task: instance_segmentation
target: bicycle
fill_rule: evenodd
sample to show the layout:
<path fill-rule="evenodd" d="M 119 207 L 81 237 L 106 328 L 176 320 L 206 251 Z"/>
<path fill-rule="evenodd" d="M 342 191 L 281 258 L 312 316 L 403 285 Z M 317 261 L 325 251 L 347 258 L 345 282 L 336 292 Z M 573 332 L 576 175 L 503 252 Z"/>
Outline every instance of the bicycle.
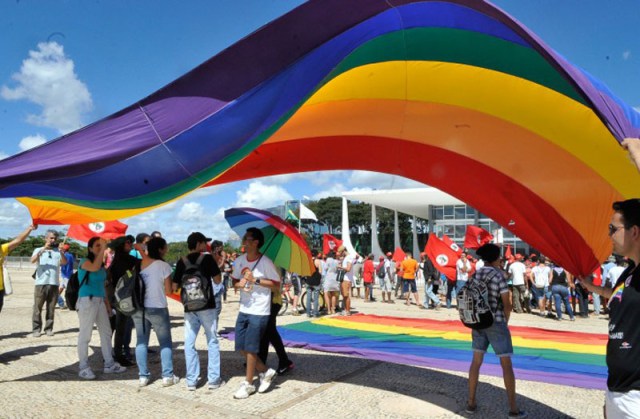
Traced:
<path fill-rule="evenodd" d="M 324 290 L 320 289 L 319 291 L 318 298 L 319 298 L 318 311 L 326 311 L 327 309 L 324 294 Z M 300 303 L 305 312 L 306 312 L 306 308 L 307 294 L 308 288 L 305 288 L 304 292 L 301 294 L 300 299 Z"/>

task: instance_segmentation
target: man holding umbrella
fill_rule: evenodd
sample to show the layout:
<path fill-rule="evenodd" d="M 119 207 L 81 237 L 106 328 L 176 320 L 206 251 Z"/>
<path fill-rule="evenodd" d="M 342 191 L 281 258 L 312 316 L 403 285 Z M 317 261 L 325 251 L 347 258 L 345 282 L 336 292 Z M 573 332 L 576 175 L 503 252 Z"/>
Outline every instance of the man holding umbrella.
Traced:
<path fill-rule="evenodd" d="M 273 262 L 266 256 L 260 253 L 259 249 L 264 245 L 264 235 L 258 228 L 253 227 L 246 229 L 242 242 L 246 252 L 235 260 L 232 276 L 235 288 L 241 290 L 240 301 L 240 307 L 235 329 L 236 336 L 235 348 L 246 357 L 246 379 L 234 395 L 237 400 L 247 398 L 257 390 L 252 381 L 256 369 L 259 373 L 260 382 L 258 389 L 259 393 L 267 392 L 276 374 L 275 370 L 267 368 L 257 355 L 260 348 L 260 341 L 267 327 L 271 308 L 271 297 L 272 289 L 279 291 L 280 283 L 280 276 Z"/>

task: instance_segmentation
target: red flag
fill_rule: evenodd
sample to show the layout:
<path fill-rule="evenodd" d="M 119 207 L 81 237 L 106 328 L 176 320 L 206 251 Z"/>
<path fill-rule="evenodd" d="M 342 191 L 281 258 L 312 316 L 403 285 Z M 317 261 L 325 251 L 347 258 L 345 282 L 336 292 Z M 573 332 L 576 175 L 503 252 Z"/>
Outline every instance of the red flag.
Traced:
<path fill-rule="evenodd" d="M 326 256 L 330 251 L 337 251 L 338 248 L 342 245 L 343 241 L 338 239 L 333 236 L 329 234 L 323 234 L 323 252 Z"/>
<path fill-rule="evenodd" d="M 509 260 L 513 259 L 512 248 L 511 250 L 511 245 L 507 245 L 506 252 L 505 250 L 504 257 Z"/>
<path fill-rule="evenodd" d="M 447 245 L 459 255 L 462 253 L 462 249 L 452 240 L 446 235 L 443 235 L 442 240 L 446 245 Z"/>
<path fill-rule="evenodd" d="M 97 236 L 106 239 L 113 239 L 125 235 L 128 225 L 122 223 L 116 220 L 117 221 L 100 222 L 85 224 L 71 225 L 67 233 L 67 237 L 72 238 L 85 243 L 89 241 L 93 237 Z"/>
<path fill-rule="evenodd" d="M 406 257 L 406 253 L 399 247 L 397 247 L 394 251 L 392 258 L 392 260 L 393 260 L 398 264 L 402 263 L 402 261 L 404 261 Z"/>
<path fill-rule="evenodd" d="M 470 249 L 476 249 L 489 242 L 493 239 L 493 235 L 492 235 L 487 231 L 479 227 L 471 225 L 467 225 L 465 238 L 464 247 Z"/>
<path fill-rule="evenodd" d="M 597 286 L 601 286 L 602 284 L 602 269 L 600 265 L 594 272 L 593 275 L 593 284 Z"/>
<path fill-rule="evenodd" d="M 438 238 L 435 234 L 431 233 L 425 248 L 425 252 L 437 270 L 444 274 L 450 281 L 455 281 L 456 277 L 456 263 L 459 258 L 458 254 L 453 249 Z"/>

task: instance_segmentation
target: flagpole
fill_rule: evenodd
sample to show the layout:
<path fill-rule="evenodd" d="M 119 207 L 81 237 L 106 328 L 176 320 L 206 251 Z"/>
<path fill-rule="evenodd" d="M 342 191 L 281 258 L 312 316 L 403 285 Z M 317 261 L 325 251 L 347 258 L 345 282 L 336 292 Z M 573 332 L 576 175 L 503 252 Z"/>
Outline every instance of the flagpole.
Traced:
<path fill-rule="evenodd" d="M 300 235 L 301 229 L 301 208 L 302 202 L 303 201 L 299 200 L 299 206 L 298 223 L 298 232 Z"/>

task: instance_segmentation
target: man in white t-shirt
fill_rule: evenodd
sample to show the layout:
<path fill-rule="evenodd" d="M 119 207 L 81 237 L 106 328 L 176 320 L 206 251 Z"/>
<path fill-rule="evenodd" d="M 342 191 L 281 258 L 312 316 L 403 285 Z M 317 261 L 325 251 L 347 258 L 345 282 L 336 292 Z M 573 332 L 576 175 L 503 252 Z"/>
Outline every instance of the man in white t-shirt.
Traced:
<path fill-rule="evenodd" d="M 626 268 L 626 264 L 622 258 L 616 258 L 616 265 L 608 270 L 605 283 L 606 287 L 613 289 L 618 281 L 621 274 Z"/>
<path fill-rule="evenodd" d="M 542 317 L 548 315 L 545 309 L 547 300 L 551 298 L 551 294 L 549 290 L 549 286 L 552 276 L 552 272 L 545 259 L 541 258 L 539 263 L 531 271 L 535 286 L 539 312 Z"/>
<path fill-rule="evenodd" d="M 471 264 L 468 258 L 467 252 L 462 252 L 459 259 L 456 263 L 456 281 L 455 285 L 456 295 L 459 293 L 461 288 L 467 283 L 469 275 L 471 271 Z"/>
<path fill-rule="evenodd" d="M 525 275 L 526 267 L 522 262 L 522 257 L 520 254 L 516 254 L 514 262 L 509 266 L 508 271 L 510 277 L 512 281 L 513 291 L 513 296 L 512 294 L 514 310 L 517 313 L 523 313 L 523 311 L 531 312 L 530 311 L 529 303 L 525 298 L 527 287 L 525 281 Z"/>
<path fill-rule="evenodd" d="M 266 330 L 271 309 L 272 291 L 279 292 L 280 288 L 280 276 L 273 262 L 266 256 L 259 252 L 260 247 L 264 244 L 264 236 L 261 230 L 253 227 L 247 230 L 243 238 L 243 242 L 246 252 L 235 260 L 232 277 L 235 282 L 234 287 L 240 290 L 240 307 L 235 329 L 235 349 L 243 354 L 246 358 L 246 379 L 234 395 L 235 399 L 243 399 L 248 397 L 256 391 L 253 381 L 255 370 L 259 372 L 260 382 L 258 392 L 262 393 L 268 390 L 276 374 L 275 370 L 266 367 L 257 355 L 262 337 Z"/>

